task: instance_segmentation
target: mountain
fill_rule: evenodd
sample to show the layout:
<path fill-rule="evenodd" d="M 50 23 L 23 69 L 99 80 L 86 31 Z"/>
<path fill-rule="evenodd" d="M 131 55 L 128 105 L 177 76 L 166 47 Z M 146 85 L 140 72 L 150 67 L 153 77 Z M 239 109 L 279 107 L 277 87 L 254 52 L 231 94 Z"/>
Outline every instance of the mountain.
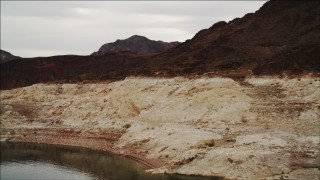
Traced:
<path fill-rule="evenodd" d="M 229 22 L 219 22 L 206 29 L 200 31 L 190 40 L 160 55 L 152 60 L 150 67 L 153 67 L 152 71 L 158 71 L 164 74 L 199 74 L 206 72 L 231 75 L 229 73 L 245 74 L 277 74 L 286 72 L 297 73 L 301 73 L 305 71 L 319 72 L 320 48 L 320 2 L 314 1 L 277 1 L 271 0 L 263 5 L 259 10 L 254 13 L 250 13 L 241 18 L 237 18 Z"/>
<path fill-rule="evenodd" d="M 151 40 L 143 36 L 135 35 L 123 40 L 118 40 L 112 43 L 108 43 L 103 45 L 99 50 L 98 52 L 95 52 L 91 55 L 103 55 L 107 53 L 112 53 L 116 52 L 127 51 L 139 53 L 156 53 L 163 52 L 169 49 L 174 47 L 179 44 L 181 43 L 179 42 L 171 42 L 169 43 L 161 41 L 157 41 Z"/>
<path fill-rule="evenodd" d="M 19 59 L 22 57 L 15 56 L 8 52 L 0 49 L 0 54 L 1 60 L 0 58 L 0 63 L 4 63 L 15 59 Z"/>
<path fill-rule="evenodd" d="M 30 85 L 35 83 L 52 81 L 69 82 L 109 80 L 113 81 L 125 78 L 129 76 L 145 76 L 162 77 L 185 76 L 191 77 L 201 75 L 224 76 L 234 78 L 241 78 L 252 75 L 285 75 L 296 76 L 306 74 L 320 75 L 320 1 L 279 1 L 273 0 L 266 2 L 256 13 L 250 13 L 241 18 L 237 18 L 229 22 L 219 22 L 206 29 L 200 31 L 191 39 L 161 53 L 155 54 L 127 52 L 110 53 L 100 56 L 59 56 L 23 59 L 23 61 L 12 61 L 1 64 L 1 88 L 11 88 Z"/>

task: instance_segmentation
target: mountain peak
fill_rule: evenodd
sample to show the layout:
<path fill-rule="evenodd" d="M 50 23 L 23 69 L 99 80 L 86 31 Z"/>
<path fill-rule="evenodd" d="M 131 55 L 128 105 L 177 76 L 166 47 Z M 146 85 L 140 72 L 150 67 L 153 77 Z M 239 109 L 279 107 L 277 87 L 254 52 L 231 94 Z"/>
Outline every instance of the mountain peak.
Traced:
<path fill-rule="evenodd" d="M 156 53 L 163 52 L 169 49 L 174 47 L 179 44 L 181 43 L 179 42 L 169 42 L 171 43 L 161 41 L 157 41 L 151 40 L 143 36 L 139 35 L 134 35 L 126 39 L 120 40 L 114 41 L 116 42 L 108 43 L 104 44 L 99 50 L 99 51 L 92 54 L 93 55 L 103 55 L 107 53 L 112 53 L 124 51 L 129 51 L 137 53 Z"/>
<path fill-rule="evenodd" d="M 129 39 L 149 39 L 145 37 L 146 36 L 136 35 L 134 35 L 128 38 Z"/>

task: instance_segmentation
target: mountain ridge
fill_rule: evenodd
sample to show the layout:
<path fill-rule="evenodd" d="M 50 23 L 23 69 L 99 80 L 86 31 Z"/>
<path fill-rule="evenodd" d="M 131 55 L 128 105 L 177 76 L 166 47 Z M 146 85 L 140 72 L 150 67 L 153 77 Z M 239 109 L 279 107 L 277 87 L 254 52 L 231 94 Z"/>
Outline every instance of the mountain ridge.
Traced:
<path fill-rule="evenodd" d="M 216 23 L 209 28 L 200 31 L 191 39 L 180 45 L 179 48 L 175 48 L 163 53 L 156 58 L 153 63 L 165 62 L 155 66 L 163 68 L 165 65 L 171 69 L 177 69 L 181 72 L 162 72 L 165 73 L 196 73 L 200 71 L 231 70 L 235 70 L 243 68 L 243 71 L 250 70 L 248 73 L 259 74 L 278 74 L 285 71 L 299 73 L 305 70 L 310 71 L 320 71 L 318 62 L 319 56 L 316 52 L 320 50 L 320 13 L 320 3 L 315 1 L 311 2 L 268 1 L 258 10 L 254 13 L 249 13 L 241 18 L 236 18 L 228 23 L 224 22 L 220 22 Z M 183 62 L 183 67 L 174 65 L 180 64 Z M 155 71 L 161 71 L 161 69 L 155 69 Z"/>
<path fill-rule="evenodd" d="M 241 79 L 248 76 L 274 75 L 279 76 L 294 76 L 309 75 L 320 76 L 319 54 L 320 50 L 320 2 L 316 1 L 297 2 L 277 1 L 267 1 L 257 12 L 247 14 L 241 18 L 237 18 L 229 22 L 220 22 L 213 24 L 210 28 L 199 31 L 193 38 L 173 48 L 161 53 L 139 53 L 129 52 L 109 53 L 99 56 L 61 56 L 38 58 L 25 58 L 20 61 L 12 61 L 1 65 L 1 88 L 5 89 L 30 85 L 35 83 L 44 82 L 116 81 L 131 76 L 168 77 L 181 76 L 187 77 L 204 76 L 220 76 Z"/>

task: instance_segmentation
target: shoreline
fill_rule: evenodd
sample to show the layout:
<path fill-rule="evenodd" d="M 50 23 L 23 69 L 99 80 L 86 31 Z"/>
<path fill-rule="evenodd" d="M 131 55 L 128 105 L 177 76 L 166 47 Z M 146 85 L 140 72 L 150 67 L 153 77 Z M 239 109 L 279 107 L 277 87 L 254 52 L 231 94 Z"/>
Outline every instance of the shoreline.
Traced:
<path fill-rule="evenodd" d="M 112 145 L 111 141 L 106 140 L 109 138 L 103 139 L 100 137 L 93 137 L 95 136 L 86 137 L 74 135 L 67 135 L 57 134 L 55 138 L 55 136 L 45 136 L 45 135 L 29 137 L 24 137 L 24 134 L 30 134 L 29 130 L 35 132 L 38 130 L 36 129 L 29 129 L 21 134 L 9 137 L 3 141 L 1 137 L 1 142 L 14 142 L 43 144 L 54 145 L 58 145 L 72 147 L 85 148 L 105 153 L 130 159 L 145 165 L 148 169 L 152 169 L 160 167 L 164 163 L 160 160 L 152 159 L 148 159 L 142 156 L 136 154 L 123 152 L 123 149 L 113 148 L 111 147 Z M 104 144 L 104 146 L 100 146 L 99 144 Z M 63 140 L 61 143 L 62 137 L 63 135 Z M 80 141 L 83 143 L 76 143 Z M 63 129 L 59 130 L 63 132 Z"/>
<path fill-rule="evenodd" d="M 126 158 L 146 167 L 142 169 L 145 173 L 152 174 L 172 175 L 180 176 L 185 177 L 207 178 L 213 178 L 219 180 L 221 180 L 226 179 L 222 176 L 217 176 L 219 175 L 212 176 L 197 174 L 192 174 L 186 175 L 188 174 L 170 173 L 165 173 L 167 172 L 161 173 L 152 173 L 147 170 L 150 170 L 150 168 L 157 168 L 149 162 L 148 161 L 141 158 L 137 158 L 136 156 L 127 154 L 123 154 L 115 152 L 111 150 L 100 150 L 90 147 L 86 147 L 82 146 L 72 145 L 57 143 L 50 143 L 34 141 L 22 140 L 13 140 L 15 139 L 10 140 L 6 140 L 0 139 L 0 144 L 5 143 L 3 144 L 8 144 L 13 143 L 13 144 L 17 143 L 28 144 L 33 145 L 31 144 L 40 145 L 44 145 L 71 148 L 78 149 L 82 149 L 94 151 L 107 155 L 110 155 L 116 157 L 122 158 Z"/>

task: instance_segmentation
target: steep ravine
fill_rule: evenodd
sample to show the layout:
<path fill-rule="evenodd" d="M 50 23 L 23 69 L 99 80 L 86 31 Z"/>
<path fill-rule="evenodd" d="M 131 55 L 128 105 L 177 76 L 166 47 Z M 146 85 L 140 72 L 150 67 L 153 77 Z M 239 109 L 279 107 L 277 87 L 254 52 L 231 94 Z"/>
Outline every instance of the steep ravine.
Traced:
<path fill-rule="evenodd" d="M 92 84 L 37 84 L 26 87 L 1 91 L 1 141 L 25 141 L 80 146 L 117 153 L 148 163 L 151 173 L 169 173 L 196 174 L 210 176 L 222 176 L 228 178 L 254 179 L 261 178 L 316 179 L 320 174 L 320 158 L 319 154 L 320 142 L 320 79 L 312 77 L 297 78 L 293 79 L 269 77 L 247 78 L 242 81 L 237 81 L 227 78 L 200 78 L 194 79 L 178 78 L 145 78 L 131 77 L 121 81 Z"/>

